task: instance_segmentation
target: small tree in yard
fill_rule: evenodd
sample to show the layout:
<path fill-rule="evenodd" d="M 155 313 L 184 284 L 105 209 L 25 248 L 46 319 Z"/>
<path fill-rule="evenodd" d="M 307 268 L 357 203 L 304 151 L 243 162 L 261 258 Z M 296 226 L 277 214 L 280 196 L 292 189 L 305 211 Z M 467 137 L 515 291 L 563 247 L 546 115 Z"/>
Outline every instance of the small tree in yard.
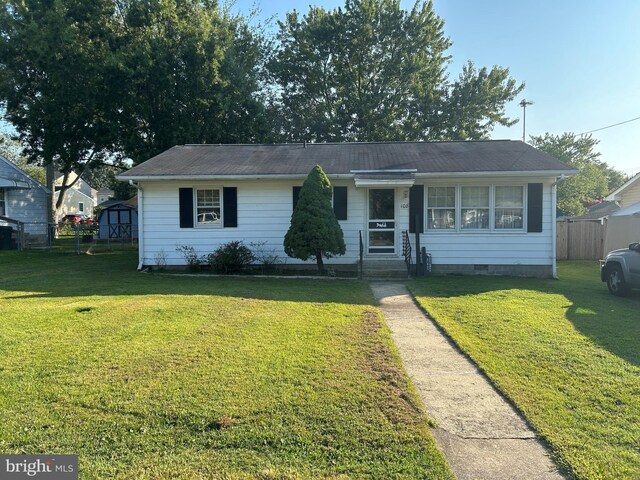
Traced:
<path fill-rule="evenodd" d="M 316 165 L 307 177 L 300 191 L 299 199 L 291 217 L 291 225 L 284 239 L 284 249 L 286 254 L 291 257 L 306 260 L 315 256 L 319 272 L 323 272 L 324 267 L 322 257 L 330 258 L 335 255 L 343 255 L 346 249 L 342 230 L 335 216 L 331 203 L 332 192 L 330 182 L 320 166 Z"/>

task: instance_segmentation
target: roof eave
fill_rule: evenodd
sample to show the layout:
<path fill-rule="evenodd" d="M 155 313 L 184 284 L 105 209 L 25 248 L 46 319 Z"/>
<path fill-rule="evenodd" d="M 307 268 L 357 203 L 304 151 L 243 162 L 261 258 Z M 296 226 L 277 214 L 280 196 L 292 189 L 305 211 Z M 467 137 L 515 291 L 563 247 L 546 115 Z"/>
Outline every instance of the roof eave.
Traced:
<path fill-rule="evenodd" d="M 282 180 L 280 179 L 288 180 L 305 179 L 309 174 L 260 174 L 240 175 L 236 174 L 234 175 L 117 175 L 116 179 L 122 181 L 163 181 L 172 180 L 184 181 L 186 180 L 191 181 L 228 180 L 256 180 L 267 179 Z M 347 178 L 345 179 L 353 178 L 354 174 L 327 174 L 328 178 L 338 179 Z"/>
<path fill-rule="evenodd" d="M 307 178 L 307 174 L 262 174 L 240 175 L 237 174 L 233 175 L 118 175 L 116 178 L 121 181 L 185 181 L 238 180 L 259 180 L 263 179 L 282 180 L 294 180 Z M 580 172 L 576 170 L 541 170 L 537 171 L 477 171 L 455 172 L 438 172 L 414 173 L 416 178 L 429 178 L 483 176 L 483 177 L 494 176 L 508 177 L 527 176 L 549 177 L 572 176 Z M 355 173 L 337 174 L 326 173 L 330 179 L 351 179 L 355 177 Z"/>
<path fill-rule="evenodd" d="M 526 176 L 549 177 L 574 176 L 580 172 L 576 170 L 528 170 L 526 171 L 476 171 L 454 172 L 440 172 L 418 173 L 414 174 L 416 178 L 429 178 L 452 177 L 474 177 L 479 176 L 486 177 L 490 176 L 511 177 Z"/>
<path fill-rule="evenodd" d="M 638 181 L 640 181 L 640 173 L 639 173 L 632 177 L 620 187 L 606 197 L 605 196 L 605 200 L 614 201 L 621 200 L 621 193 L 628 188 L 634 184 Z"/>

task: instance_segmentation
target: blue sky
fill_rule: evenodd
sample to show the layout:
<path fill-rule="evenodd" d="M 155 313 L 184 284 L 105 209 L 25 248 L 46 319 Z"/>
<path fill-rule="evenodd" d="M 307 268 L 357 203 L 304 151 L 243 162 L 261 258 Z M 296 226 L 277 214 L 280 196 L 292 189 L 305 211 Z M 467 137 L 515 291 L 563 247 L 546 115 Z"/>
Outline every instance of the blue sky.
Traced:
<path fill-rule="evenodd" d="M 548 132 L 556 134 L 566 132 L 583 133 L 640 116 L 640 2 L 633 0 L 606 2 L 602 0 L 434 0 L 435 10 L 445 21 L 445 33 L 452 39 L 450 75 L 456 78 L 466 60 L 473 60 L 478 67 L 498 65 L 509 68 L 514 79 L 526 82 L 526 89 L 507 109 L 508 116 L 520 118 L 523 110 L 517 105 L 523 97 L 535 104 L 527 108 L 526 136 Z M 604 161 L 627 174 L 640 173 L 640 119 L 620 126 L 593 133 L 600 142 L 598 148 Z M 345 3 L 337 0 L 299 1 L 289 0 L 275 1 L 262 0 L 259 4 L 262 19 L 273 15 L 283 20 L 285 12 L 294 9 L 306 13 L 309 3 L 331 9 Z M 500 127 L 494 131 L 492 138 L 522 139 L 522 122 L 510 128 Z M 251 0 L 237 0 L 234 9 L 246 14 L 255 2 Z M 410 8 L 414 2 L 402 1 L 405 7 Z"/>

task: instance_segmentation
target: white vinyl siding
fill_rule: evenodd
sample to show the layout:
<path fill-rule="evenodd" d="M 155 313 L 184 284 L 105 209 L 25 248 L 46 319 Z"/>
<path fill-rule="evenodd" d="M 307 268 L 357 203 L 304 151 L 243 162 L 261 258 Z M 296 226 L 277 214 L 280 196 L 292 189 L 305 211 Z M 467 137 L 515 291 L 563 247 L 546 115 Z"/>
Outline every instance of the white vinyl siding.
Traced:
<path fill-rule="evenodd" d="M 154 257 L 161 249 L 167 255 L 167 265 L 184 265 L 184 259 L 176 250 L 176 245 L 192 245 L 202 256 L 211 253 L 222 244 L 240 239 L 249 247 L 250 243 L 267 242 L 261 247 L 264 252 L 278 256 L 278 261 L 288 264 L 306 263 L 289 257 L 284 252 L 283 241 L 290 224 L 292 212 L 292 187 L 302 181 L 286 181 L 254 180 L 226 182 L 215 188 L 237 187 L 237 228 L 197 228 L 179 228 L 179 188 L 210 189 L 210 185 L 204 183 L 171 181 L 163 182 L 143 182 L 144 194 L 144 212 L 142 228 L 144 237 L 143 261 L 145 265 L 154 265 Z M 352 182 L 335 181 L 333 186 L 348 186 L 348 220 L 338 221 L 343 229 L 347 255 L 333 257 L 330 263 L 355 264 L 359 251 L 359 232 L 365 229 L 366 189 L 356 189 Z M 194 208 L 196 194 L 194 189 Z"/>
<path fill-rule="evenodd" d="M 289 227 L 292 211 L 292 187 L 301 184 L 301 180 L 272 180 L 262 179 L 219 182 L 215 188 L 237 187 L 238 228 L 179 228 L 179 188 L 210 189 L 215 187 L 211 183 L 188 181 L 153 181 L 141 182 L 144 190 L 143 241 L 142 263 L 153 266 L 155 255 L 162 251 L 166 254 L 168 265 L 184 265 L 184 259 L 176 250 L 176 245 L 191 245 L 202 255 L 210 253 L 222 244 L 235 240 L 241 240 L 246 244 L 265 242 L 262 251 L 277 255 L 280 262 L 288 264 L 306 263 L 286 256 L 282 241 Z M 516 177 L 509 179 L 487 178 L 485 186 L 490 186 L 493 193 L 495 186 L 522 186 L 524 193 L 524 224 L 526 228 L 526 183 L 543 183 L 543 233 L 528 233 L 523 229 L 495 229 L 493 217 L 488 230 L 470 230 L 454 229 L 427 230 L 420 236 L 421 243 L 432 256 L 434 265 L 486 264 L 493 265 L 552 265 L 552 238 L 551 185 L 555 179 L 543 178 Z M 346 255 L 333 257 L 328 263 L 355 264 L 358 259 L 360 231 L 365 242 L 368 219 L 368 188 L 355 188 L 352 178 L 332 181 L 333 186 L 346 186 L 348 190 L 348 220 L 340 221 L 347 249 Z M 462 186 L 478 186 L 478 178 L 465 179 L 417 180 L 416 183 L 425 185 L 425 208 L 427 204 L 429 187 L 456 187 L 457 215 L 461 208 L 460 197 Z M 397 245 L 401 245 L 401 232 L 408 229 L 408 189 L 396 188 Z M 492 192 L 490 208 L 494 208 L 494 196 Z M 411 243 L 415 245 L 415 235 L 410 233 Z"/>
<path fill-rule="evenodd" d="M 640 202 L 640 181 L 636 181 L 635 183 L 624 191 L 621 196 L 621 202 L 620 200 L 621 207 L 625 208 Z"/>

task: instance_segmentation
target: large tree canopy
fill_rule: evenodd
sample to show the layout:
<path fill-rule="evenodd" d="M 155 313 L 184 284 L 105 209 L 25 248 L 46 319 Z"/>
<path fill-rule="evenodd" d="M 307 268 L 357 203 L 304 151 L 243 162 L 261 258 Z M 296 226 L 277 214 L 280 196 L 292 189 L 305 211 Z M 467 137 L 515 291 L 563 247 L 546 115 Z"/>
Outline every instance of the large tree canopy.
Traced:
<path fill-rule="evenodd" d="M 0 102 L 7 120 L 15 127 L 28 160 L 48 167 L 49 186 L 53 192 L 53 168 L 65 174 L 57 206 L 62 204 L 65 191 L 73 184 L 68 180 L 71 170 L 81 175 L 95 168 L 116 164 L 125 156 L 139 163 L 178 143 L 227 143 L 264 141 L 267 130 L 262 97 L 258 94 L 260 69 L 265 53 L 263 41 L 240 17 L 234 17 L 220 9 L 217 2 L 209 0 L 5 0 L 0 10 Z"/>
<path fill-rule="evenodd" d="M 81 0 L 5 0 L 0 11 L 0 100 L 6 109 L 5 116 L 16 129 L 25 154 L 31 161 L 49 167 L 49 186 L 52 190 L 52 174 L 54 166 L 67 176 L 73 170 L 80 174 L 87 168 L 99 163 L 113 151 L 116 138 L 111 120 L 116 108 L 114 89 L 118 85 L 113 74 L 116 66 L 112 49 L 116 27 L 113 14 L 113 2 L 109 0 L 93 0 L 89 2 Z M 62 202 L 65 190 L 70 186 L 65 180 L 57 204 Z"/>
<path fill-rule="evenodd" d="M 288 140 L 352 141 L 471 139 L 485 138 L 496 124 L 509 125 L 515 123 L 504 115 L 504 106 L 524 88 L 509 77 L 508 69 L 497 67 L 476 69 L 470 61 L 457 80 L 450 83 L 445 72 L 449 59 L 445 52 L 452 44 L 444 35 L 442 19 L 434 13 L 432 2 L 417 3 L 408 11 L 401 8 L 399 0 L 346 0 L 345 7 L 330 11 L 313 7 L 302 17 L 295 11 L 288 13 L 285 21 L 280 23 L 278 50 L 269 64 L 269 70 L 277 86 L 277 103 L 281 114 L 276 133 Z"/>
<path fill-rule="evenodd" d="M 529 137 L 533 146 L 557 158 L 568 165 L 580 171 L 580 173 L 559 183 L 557 191 L 557 204 L 558 212 L 563 215 L 580 215 L 586 212 L 586 204 L 602 198 L 626 181 L 623 175 L 610 167 L 599 159 L 600 155 L 595 149 L 599 141 L 590 135 L 584 136 L 577 136 L 572 133 L 564 133 L 560 135 L 546 133 L 542 135 Z"/>
<path fill-rule="evenodd" d="M 123 150 L 137 164 L 177 144 L 192 143 L 230 143 L 260 141 L 264 140 L 265 124 L 263 104 L 258 93 L 259 67 L 265 52 L 262 40 L 240 17 L 233 17 L 220 10 L 216 2 L 193 0 L 176 1 L 122 0 L 118 7 L 123 26 L 121 57 L 125 70 L 122 95 L 121 138 Z"/>

